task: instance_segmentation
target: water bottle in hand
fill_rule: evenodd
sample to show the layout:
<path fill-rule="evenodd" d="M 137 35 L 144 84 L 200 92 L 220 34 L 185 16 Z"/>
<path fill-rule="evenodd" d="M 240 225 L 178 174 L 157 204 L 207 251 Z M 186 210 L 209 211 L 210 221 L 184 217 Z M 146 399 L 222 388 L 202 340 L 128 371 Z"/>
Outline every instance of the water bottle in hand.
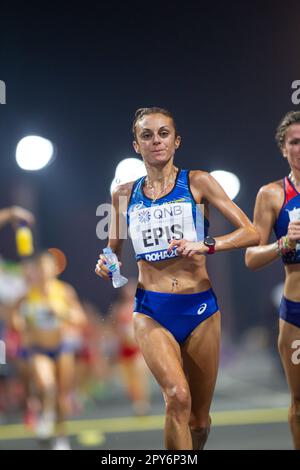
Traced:
<path fill-rule="evenodd" d="M 103 249 L 103 253 L 107 262 L 107 266 L 110 271 L 112 274 L 112 283 L 114 288 L 118 288 L 123 286 L 128 283 L 128 279 L 127 278 L 121 275 L 120 270 L 118 259 L 115 253 L 113 253 L 112 249 L 108 247 Z"/>

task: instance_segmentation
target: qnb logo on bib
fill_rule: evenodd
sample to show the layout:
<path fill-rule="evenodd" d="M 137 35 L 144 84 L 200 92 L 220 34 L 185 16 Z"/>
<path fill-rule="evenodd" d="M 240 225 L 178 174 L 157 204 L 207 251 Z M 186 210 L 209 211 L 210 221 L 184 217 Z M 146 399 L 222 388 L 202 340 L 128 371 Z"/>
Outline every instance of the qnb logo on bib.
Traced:
<path fill-rule="evenodd" d="M 207 305 L 208 304 L 204 303 L 202 304 L 201 304 L 197 312 L 198 315 L 200 315 L 204 313 L 207 307 Z"/>
<path fill-rule="evenodd" d="M 138 214 L 138 219 L 140 223 L 145 223 L 149 222 L 151 218 L 151 214 L 149 210 L 147 209 L 143 210 L 140 210 Z"/>

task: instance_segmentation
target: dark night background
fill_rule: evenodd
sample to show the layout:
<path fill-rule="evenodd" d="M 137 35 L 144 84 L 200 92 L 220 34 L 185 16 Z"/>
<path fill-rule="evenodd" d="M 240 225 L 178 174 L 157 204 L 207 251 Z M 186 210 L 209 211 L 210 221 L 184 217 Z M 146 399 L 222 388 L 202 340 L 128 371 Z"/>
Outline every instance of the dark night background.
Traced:
<path fill-rule="evenodd" d="M 274 130 L 285 112 L 298 108 L 291 102 L 292 82 L 300 78 L 299 27 L 300 2 L 289 0 L 284 2 L 275 0 L 248 1 L 123 2 L 114 0 L 109 2 L 67 2 L 58 6 L 51 2 L 27 3 L 1 2 L 0 13 L 0 79 L 5 81 L 7 89 L 7 105 L 0 105 L 0 206 L 19 204 L 33 209 L 37 217 L 36 236 L 40 247 L 58 247 L 66 253 L 69 265 L 62 277 L 75 286 L 81 298 L 93 301 L 105 313 L 116 292 L 94 275 L 96 258 L 105 244 L 96 238 L 96 209 L 99 204 L 110 200 L 109 189 L 117 163 L 124 157 L 133 156 L 131 126 L 135 108 L 154 105 L 169 108 L 174 114 L 183 142 L 175 162 L 179 167 L 210 171 L 220 169 L 236 172 L 241 181 L 241 190 L 235 202 L 251 217 L 256 194 L 260 186 L 285 175 L 288 169 L 274 142 Z M 273 286 L 283 278 L 283 269 L 279 262 L 258 273 L 250 273 L 244 266 L 243 251 L 217 255 L 210 263 L 210 269 L 225 321 L 236 334 L 249 325 L 267 324 L 271 307 L 270 292 Z M 50 166 L 35 174 L 23 172 L 15 163 L 15 147 L 20 138 L 32 133 L 48 138 L 57 145 L 57 158 Z M 1 252 L 5 258 L 15 258 L 15 248 L 11 230 L 8 226 L 0 235 Z M 212 214 L 210 234 L 219 235 L 232 228 Z M 131 248 L 125 255 L 124 274 L 136 273 Z"/>

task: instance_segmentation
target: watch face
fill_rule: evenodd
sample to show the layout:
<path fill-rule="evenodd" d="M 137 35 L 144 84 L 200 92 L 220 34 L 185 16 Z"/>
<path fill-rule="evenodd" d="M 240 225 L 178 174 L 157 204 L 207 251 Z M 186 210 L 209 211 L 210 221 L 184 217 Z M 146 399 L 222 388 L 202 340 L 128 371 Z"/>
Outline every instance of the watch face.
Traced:
<path fill-rule="evenodd" d="M 214 238 L 209 236 L 208 236 L 204 238 L 204 244 L 207 246 L 214 246 L 216 242 Z"/>

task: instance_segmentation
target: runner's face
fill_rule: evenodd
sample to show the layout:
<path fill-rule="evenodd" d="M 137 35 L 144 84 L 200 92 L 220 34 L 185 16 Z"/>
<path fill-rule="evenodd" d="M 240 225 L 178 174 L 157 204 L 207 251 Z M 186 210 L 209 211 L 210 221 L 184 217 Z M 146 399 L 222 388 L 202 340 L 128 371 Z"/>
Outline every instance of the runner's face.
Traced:
<path fill-rule="evenodd" d="M 300 124 L 292 124 L 287 128 L 285 138 L 285 142 L 283 148 L 283 154 L 285 158 L 287 158 L 291 168 L 295 170 L 300 171 Z"/>
<path fill-rule="evenodd" d="M 138 121 L 136 125 L 136 139 L 133 143 L 136 152 L 142 155 L 145 163 L 156 166 L 167 162 L 174 157 L 174 154 L 180 143 L 180 136 L 175 137 L 175 130 L 173 122 L 171 118 L 162 114 L 151 114 L 145 116 Z"/>
<path fill-rule="evenodd" d="M 40 260 L 41 270 L 42 270 L 44 279 L 47 281 L 55 278 L 57 273 L 57 268 L 56 263 L 54 257 L 50 254 L 46 254 L 42 255 Z"/>
<path fill-rule="evenodd" d="M 29 260 L 23 263 L 23 274 L 27 285 L 30 286 L 35 286 L 40 284 L 42 280 L 42 273 L 39 264 L 38 260 L 34 259 L 35 260 Z"/>

